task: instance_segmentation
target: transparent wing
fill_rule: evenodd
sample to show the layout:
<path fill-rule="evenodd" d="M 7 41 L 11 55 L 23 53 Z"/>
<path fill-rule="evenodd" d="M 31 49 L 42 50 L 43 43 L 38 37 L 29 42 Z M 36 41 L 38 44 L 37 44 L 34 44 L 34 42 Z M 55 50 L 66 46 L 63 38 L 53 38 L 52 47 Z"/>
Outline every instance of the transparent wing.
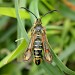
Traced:
<path fill-rule="evenodd" d="M 31 60 L 32 56 L 32 46 L 31 48 L 32 41 L 30 40 L 27 50 L 22 52 L 17 59 L 17 62 L 22 62 L 26 61 Z"/>
<path fill-rule="evenodd" d="M 44 32 L 42 36 L 42 40 L 44 52 L 44 59 L 48 62 L 50 63 L 52 60 L 52 54 L 51 54 L 49 45 L 45 31 L 44 29 Z"/>
<path fill-rule="evenodd" d="M 32 31 L 31 36 L 31 37 L 27 50 L 24 52 L 22 54 L 19 58 L 18 60 L 19 62 L 26 61 L 31 61 L 32 57 L 32 53 L 33 45 L 35 37 L 35 35 Z"/>
<path fill-rule="evenodd" d="M 24 55 L 23 59 L 24 57 L 24 61 L 27 61 L 31 58 L 32 54 L 32 46 L 33 48 L 32 43 L 32 38 L 29 45 L 29 46 L 25 52 Z"/>
<path fill-rule="evenodd" d="M 35 35 L 32 31 L 31 38 L 31 40 L 27 49 L 25 53 L 24 54 L 24 61 L 26 61 L 30 60 L 30 59 L 32 55 L 33 44 L 35 39 Z"/>
<path fill-rule="evenodd" d="M 48 45 L 47 42 L 44 42 L 44 48 L 45 46 L 44 51 L 44 57 L 46 61 L 51 62 L 52 60 L 52 55 L 49 48 L 48 49 Z"/>

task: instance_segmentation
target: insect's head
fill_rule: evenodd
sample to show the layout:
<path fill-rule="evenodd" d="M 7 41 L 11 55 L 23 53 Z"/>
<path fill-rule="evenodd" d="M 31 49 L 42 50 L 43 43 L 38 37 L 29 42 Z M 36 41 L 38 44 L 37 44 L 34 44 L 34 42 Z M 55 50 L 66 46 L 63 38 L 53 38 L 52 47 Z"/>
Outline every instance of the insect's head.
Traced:
<path fill-rule="evenodd" d="M 42 18 L 39 18 L 32 12 L 28 9 L 24 7 L 20 7 L 24 9 L 25 9 L 29 12 L 35 16 L 36 20 L 35 24 L 37 25 L 41 25 L 42 23 L 41 24 L 41 19 L 46 15 L 55 11 L 58 11 L 56 10 L 52 10 L 48 12 L 42 16 L 40 17 Z"/>
<path fill-rule="evenodd" d="M 41 19 L 42 18 L 37 18 L 35 22 L 35 25 L 41 25 L 42 24 Z"/>

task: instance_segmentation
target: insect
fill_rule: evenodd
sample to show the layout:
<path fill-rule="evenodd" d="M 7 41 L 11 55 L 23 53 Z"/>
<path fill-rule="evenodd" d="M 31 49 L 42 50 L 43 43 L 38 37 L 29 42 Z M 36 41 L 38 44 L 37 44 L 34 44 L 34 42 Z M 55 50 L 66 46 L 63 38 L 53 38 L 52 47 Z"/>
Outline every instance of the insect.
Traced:
<path fill-rule="evenodd" d="M 33 58 L 35 59 L 33 59 L 35 64 L 38 65 L 42 62 L 43 59 L 50 63 L 52 60 L 52 54 L 51 54 L 48 42 L 46 34 L 46 30 L 45 29 L 42 25 L 41 18 L 46 15 L 49 13 L 51 13 L 55 11 L 56 11 L 58 10 L 53 10 L 48 12 L 48 13 L 45 14 L 40 18 L 37 18 L 36 15 L 26 8 L 22 7 L 23 8 L 27 10 L 27 11 L 31 13 L 35 16 L 36 20 L 33 27 L 32 26 L 31 33 L 31 38 L 27 49 L 24 55 L 24 60 L 27 61 L 31 59 L 31 58 L 33 54 Z"/>

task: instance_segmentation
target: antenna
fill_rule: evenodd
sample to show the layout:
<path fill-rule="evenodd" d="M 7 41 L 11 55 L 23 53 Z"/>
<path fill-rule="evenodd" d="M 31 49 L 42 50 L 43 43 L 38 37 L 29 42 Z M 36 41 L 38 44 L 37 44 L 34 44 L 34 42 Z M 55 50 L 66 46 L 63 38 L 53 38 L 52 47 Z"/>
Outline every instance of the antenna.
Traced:
<path fill-rule="evenodd" d="M 36 15 L 28 9 L 24 7 L 20 7 L 26 10 L 34 15 L 36 19 L 38 19 Z"/>
<path fill-rule="evenodd" d="M 59 10 L 52 10 L 50 11 L 49 11 L 43 15 L 40 19 L 41 19 L 48 14 Z M 26 10 L 34 15 L 36 19 L 38 19 L 36 15 L 28 9 L 24 7 L 20 7 Z"/>
<path fill-rule="evenodd" d="M 48 12 L 41 17 L 41 19 L 48 14 L 54 12 L 55 11 L 59 11 L 57 10 L 52 10 Z"/>

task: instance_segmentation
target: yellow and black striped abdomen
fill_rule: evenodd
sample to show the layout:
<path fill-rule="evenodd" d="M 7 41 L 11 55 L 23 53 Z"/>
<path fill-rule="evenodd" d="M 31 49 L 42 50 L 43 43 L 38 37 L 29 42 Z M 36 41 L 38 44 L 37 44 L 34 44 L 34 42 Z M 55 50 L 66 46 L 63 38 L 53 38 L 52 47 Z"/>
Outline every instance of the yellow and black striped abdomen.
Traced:
<path fill-rule="evenodd" d="M 33 48 L 34 52 L 34 61 L 36 65 L 39 65 L 41 63 L 42 55 L 42 43 L 40 37 L 38 38 L 36 38 L 34 42 L 34 50 Z"/>

